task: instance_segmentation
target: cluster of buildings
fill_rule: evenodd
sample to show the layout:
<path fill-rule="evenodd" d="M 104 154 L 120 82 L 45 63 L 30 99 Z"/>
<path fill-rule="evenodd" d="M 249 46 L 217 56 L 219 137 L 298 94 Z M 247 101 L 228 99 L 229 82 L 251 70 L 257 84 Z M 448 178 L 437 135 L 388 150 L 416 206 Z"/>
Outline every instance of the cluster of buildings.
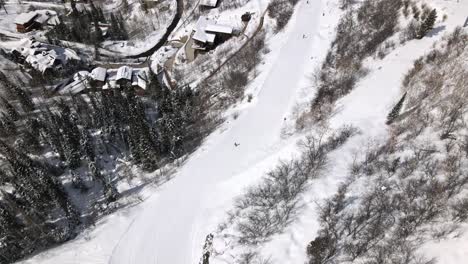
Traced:
<path fill-rule="evenodd" d="M 14 21 L 17 31 L 21 33 L 25 33 L 30 31 L 39 29 L 43 29 L 47 27 L 52 27 L 57 25 L 61 22 L 56 12 L 51 10 L 37 10 L 35 11 L 31 11 L 26 13 L 22 13 L 17 16 Z"/>
<path fill-rule="evenodd" d="M 63 95 L 73 95 L 85 93 L 92 91 L 109 91 L 113 89 L 133 89 L 138 95 L 142 95 L 146 94 L 151 81 L 149 73 L 149 68 L 133 68 L 129 66 L 121 66 L 120 68 L 114 69 L 110 69 L 99 67 L 94 68 L 91 72 L 85 71 L 81 71 L 77 73 L 71 78 L 63 82 L 56 86 L 54 92 Z M 168 77 L 161 68 L 157 73 L 158 82 L 170 85 Z"/>
<path fill-rule="evenodd" d="M 61 69 L 72 61 L 80 61 L 81 59 L 75 51 L 62 47 L 39 42 L 34 40 L 34 38 L 26 38 L 19 41 L 18 45 L 8 53 L 13 60 L 28 66 L 45 75 Z"/>

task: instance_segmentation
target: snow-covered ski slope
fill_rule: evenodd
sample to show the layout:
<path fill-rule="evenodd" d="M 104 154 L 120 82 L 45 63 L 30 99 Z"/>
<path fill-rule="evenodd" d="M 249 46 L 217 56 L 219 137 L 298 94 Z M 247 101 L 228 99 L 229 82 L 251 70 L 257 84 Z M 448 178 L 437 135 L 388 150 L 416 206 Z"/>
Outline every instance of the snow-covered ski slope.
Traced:
<path fill-rule="evenodd" d="M 257 104 L 245 110 L 229 129 L 211 141 L 209 146 L 189 159 L 172 181 L 162 187 L 157 195 L 147 201 L 143 211 L 136 218 L 113 252 L 110 263 L 115 264 L 142 263 L 181 264 L 192 263 L 201 256 L 201 243 L 207 234 L 200 230 L 205 230 L 204 220 L 209 213 L 210 200 L 217 196 L 217 185 L 241 173 L 269 155 L 279 141 L 283 118 L 294 102 L 295 94 L 299 87 L 299 81 L 304 75 L 304 68 L 310 60 L 314 40 L 313 36 L 318 33 L 321 1 L 311 1 L 312 4 L 300 3 L 297 9 L 296 19 L 290 31 L 289 35 L 263 85 L 257 99 Z M 236 148 L 234 143 L 240 144 Z"/>

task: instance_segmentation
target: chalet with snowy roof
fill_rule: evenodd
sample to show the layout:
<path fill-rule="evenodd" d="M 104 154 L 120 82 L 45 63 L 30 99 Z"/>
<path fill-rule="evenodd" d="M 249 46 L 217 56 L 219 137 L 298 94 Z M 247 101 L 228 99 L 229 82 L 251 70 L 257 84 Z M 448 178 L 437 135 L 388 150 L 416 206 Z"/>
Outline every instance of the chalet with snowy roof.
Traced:
<path fill-rule="evenodd" d="M 212 20 L 202 15 L 198 20 L 194 28 L 192 38 L 194 40 L 194 44 L 192 48 L 200 50 L 208 50 L 214 48 L 217 44 L 221 43 L 233 35 L 233 28 L 230 26 L 218 24 Z"/>
<path fill-rule="evenodd" d="M 58 93 L 63 94 L 70 94 L 72 95 L 81 93 L 85 91 L 90 88 L 89 77 L 88 79 L 89 72 L 85 71 L 81 71 L 77 73 L 76 73 L 66 86 Z"/>
<path fill-rule="evenodd" d="M 137 93 L 143 95 L 146 91 L 148 86 L 149 80 L 146 71 L 133 71 L 132 74 L 131 86 Z"/>
<path fill-rule="evenodd" d="M 116 80 L 116 83 L 121 86 L 128 86 L 130 83 L 131 85 L 132 79 L 133 70 L 131 67 L 127 66 L 123 66 L 119 68 L 118 68 L 115 80 Z"/>
<path fill-rule="evenodd" d="M 57 46 L 39 42 L 32 39 L 27 39 L 27 38 L 20 41 L 18 45 L 10 51 L 12 59 L 41 73 L 44 75 L 50 72 L 63 69 L 63 67 L 72 61 L 80 61 L 81 59 L 75 51 Z"/>
<path fill-rule="evenodd" d="M 51 10 L 37 10 L 35 11 L 31 11 L 27 13 L 22 13 L 17 16 L 14 21 L 16 25 L 17 31 L 21 33 L 25 33 L 33 30 L 42 29 L 47 26 L 54 26 L 60 23 L 59 19 L 56 12 Z"/>
<path fill-rule="evenodd" d="M 93 69 L 90 74 L 89 76 L 90 78 L 90 85 L 93 87 L 101 87 L 105 85 L 107 76 L 107 69 L 102 67 L 98 67 L 94 69 Z"/>

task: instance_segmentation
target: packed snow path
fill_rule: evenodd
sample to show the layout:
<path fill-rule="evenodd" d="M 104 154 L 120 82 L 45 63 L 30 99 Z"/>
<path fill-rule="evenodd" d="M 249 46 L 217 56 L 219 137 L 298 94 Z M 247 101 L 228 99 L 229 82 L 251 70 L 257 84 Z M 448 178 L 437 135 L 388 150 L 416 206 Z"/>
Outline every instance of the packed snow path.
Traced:
<path fill-rule="evenodd" d="M 280 141 L 280 133 L 284 116 L 292 106 L 301 79 L 305 74 L 305 68 L 310 61 L 314 39 L 318 36 L 321 5 L 322 1 L 302 1 L 298 7 L 286 40 L 258 95 L 257 103 L 244 111 L 228 130 L 218 135 L 205 148 L 195 153 L 180 170 L 173 180 L 161 187 L 157 194 L 145 201 L 140 212 L 114 249 L 110 260 L 110 264 L 127 264 L 132 263 L 147 264 L 185 264 L 196 263 L 201 255 L 202 246 L 206 233 L 200 232 L 204 225 L 203 220 L 208 210 L 210 193 L 216 192 L 216 186 L 240 173 L 268 155 L 270 149 Z M 236 148 L 234 143 L 240 144 Z"/>

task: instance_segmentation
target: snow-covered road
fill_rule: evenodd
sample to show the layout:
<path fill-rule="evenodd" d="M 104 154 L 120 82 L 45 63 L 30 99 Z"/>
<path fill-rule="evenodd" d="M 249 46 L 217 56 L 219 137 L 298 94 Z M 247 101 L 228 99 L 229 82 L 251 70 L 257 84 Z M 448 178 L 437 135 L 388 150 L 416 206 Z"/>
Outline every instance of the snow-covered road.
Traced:
<path fill-rule="evenodd" d="M 201 255 L 202 246 L 206 233 L 199 230 L 205 230 L 205 217 L 212 214 L 209 200 L 216 196 L 216 187 L 223 182 L 230 180 L 269 155 L 272 149 L 280 140 L 280 133 L 284 117 L 293 105 L 296 93 L 299 89 L 299 82 L 304 76 L 315 38 L 319 33 L 320 10 L 322 2 L 317 0 L 308 4 L 304 1 L 300 2 L 286 40 L 262 87 L 254 105 L 244 110 L 237 120 L 233 122 L 228 130 L 212 138 L 208 144 L 194 154 L 181 169 L 172 181 L 166 184 L 153 196 L 145 201 L 140 212 L 114 249 L 109 264 L 147 263 L 170 264 L 183 264 L 194 263 Z M 238 147 L 233 146 L 235 142 L 240 143 Z"/>

